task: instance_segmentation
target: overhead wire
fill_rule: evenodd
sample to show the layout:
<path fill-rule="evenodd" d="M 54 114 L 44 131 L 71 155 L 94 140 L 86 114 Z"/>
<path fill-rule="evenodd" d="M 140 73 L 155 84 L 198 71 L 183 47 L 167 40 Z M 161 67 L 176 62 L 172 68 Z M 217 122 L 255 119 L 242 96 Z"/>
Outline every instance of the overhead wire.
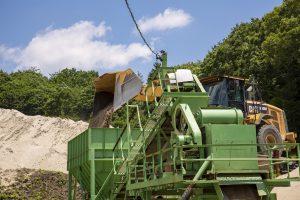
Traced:
<path fill-rule="evenodd" d="M 140 35 L 143 41 L 148 48 L 156 57 L 156 59 L 159 59 L 160 57 L 158 53 L 153 50 L 143 35 L 138 25 L 138 23 L 137 23 L 133 13 L 129 5 L 128 0 L 125 0 L 126 5 L 128 9 L 132 19 L 136 27 L 136 28 Z"/>

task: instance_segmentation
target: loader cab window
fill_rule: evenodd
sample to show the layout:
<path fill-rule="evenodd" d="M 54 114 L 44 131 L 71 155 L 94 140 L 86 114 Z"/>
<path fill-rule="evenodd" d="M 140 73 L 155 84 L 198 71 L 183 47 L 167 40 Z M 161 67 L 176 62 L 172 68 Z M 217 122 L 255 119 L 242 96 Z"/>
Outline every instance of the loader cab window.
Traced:
<path fill-rule="evenodd" d="M 262 99 L 259 91 L 257 87 L 253 85 L 249 84 L 250 85 L 245 85 L 245 96 L 246 100 L 251 101 L 258 101 L 262 102 Z"/>
<path fill-rule="evenodd" d="M 217 106 L 221 105 L 222 106 L 228 107 L 228 101 L 227 84 L 225 79 L 220 81 L 208 84 L 204 84 L 204 87 L 208 94 L 210 98 L 209 99 L 209 105 L 213 105 Z"/>
<path fill-rule="evenodd" d="M 204 87 L 210 97 L 209 100 L 209 105 L 221 106 L 226 107 L 234 107 L 240 109 L 244 112 L 244 86 L 242 81 L 240 80 L 230 79 L 224 78 L 219 81 L 207 84 L 204 84 Z"/>
<path fill-rule="evenodd" d="M 244 92 L 244 86 L 243 81 L 240 80 L 228 79 L 228 91 L 229 107 L 234 107 L 242 110 L 243 112 L 245 109 Z"/>

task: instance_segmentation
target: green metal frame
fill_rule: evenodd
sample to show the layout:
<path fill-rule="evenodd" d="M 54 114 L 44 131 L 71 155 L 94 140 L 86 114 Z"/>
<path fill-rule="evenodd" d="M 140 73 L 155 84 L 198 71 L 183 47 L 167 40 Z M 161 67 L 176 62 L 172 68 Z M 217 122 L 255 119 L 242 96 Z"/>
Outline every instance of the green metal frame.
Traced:
<path fill-rule="evenodd" d="M 138 197 L 147 200 L 160 196 L 177 199 L 190 189 L 194 194 L 189 199 L 194 200 L 216 199 L 223 200 L 222 185 L 242 185 L 249 184 L 256 185 L 257 191 L 260 196 L 265 196 L 270 200 L 276 200 L 276 195 L 270 192 L 275 186 L 286 187 L 290 186 L 290 181 L 299 181 L 300 177 L 291 177 L 289 173 L 287 179 L 275 179 L 275 169 L 280 164 L 286 164 L 288 169 L 291 162 L 298 162 L 299 166 L 300 144 L 277 144 L 275 148 L 269 148 L 267 152 L 257 152 L 257 147 L 265 144 L 256 144 L 255 131 L 252 125 L 243 125 L 241 118 L 240 111 L 235 109 L 209 109 L 208 104 L 208 96 L 199 80 L 194 76 L 196 89 L 190 92 L 182 92 L 184 85 L 177 83 L 176 69 L 167 67 L 167 56 L 164 52 L 161 57 L 162 63 L 156 65 L 153 80 L 159 79 L 163 92 L 162 96 L 154 98 L 154 102 L 149 102 L 146 95 L 146 106 L 148 117 L 146 123 L 142 126 L 140 118 L 140 106 L 126 104 L 127 124 L 123 129 L 89 129 L 68 142 L 68 158 L 69 184 L 68 200 L 76 199 L 76 183 L 80 184 L 81 188 L 89 192 L 91 200 L 99 199 L 103 200 L 126 199 L 134 199 Z M 129 118 L 129 109 L 136 109 L 139 128 L 133 128 L 132 123 Z M 286 158 L 273 158 L 274 152 L 279 151 L 286 151 Z M 295 147 L 297 152 L 297 158 L 289 158 L 288 150 Z M 175 73 L 175 83 L 171 84 L 167 77 L 167 73 Z M 165 124 L 169 121 L 172 130 L 166 130 Z M 150 85 L 154 88 L 155 81 L 150 81 Z M 267 154 L 268 156 L 258 157 L 257 154 Z M 152 112 L 150 106 L 155 107 Z"/>

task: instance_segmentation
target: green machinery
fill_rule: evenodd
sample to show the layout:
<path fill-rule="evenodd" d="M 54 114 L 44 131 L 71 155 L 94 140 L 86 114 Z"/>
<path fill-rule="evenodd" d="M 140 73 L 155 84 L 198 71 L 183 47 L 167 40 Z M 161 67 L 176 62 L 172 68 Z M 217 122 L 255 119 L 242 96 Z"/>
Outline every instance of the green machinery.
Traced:
<path fill-rule="evenodd" d="M 187 71 L 183 71 L 184 77 L 179 70 L 167 67 L 167 53 L 161 52 L 160 62 L 156 64 L 153 79 L 145 89 L 140 93 L 145 101 L 144 109 L 148 115 L 146 123 L 133 126 L 133 121 L 138 121 L 141 107 L 126 103 L 127 113 L 127 125 L 123 128 L 90 128 L 73 139 L 68 144 L 69 200 L 74 199 L 78 182 L 83 190 L 87 191 L 91 200 L 138 199 L 146 200 L 155 199 L 188 199 L 193 200 L 216 199 L 221 200 L 226 199 L 256 199 L 275 200 L 277 196 L 270 191 L 276 186 L 285 187 L 290 186 L 290 181 L 299 179 L 299 177 L 290 177 L 289 173 L 286 179 L 275 179 L 276 166 L 281 164 L 289 166 L 291 162 L 300 160 L 296 158 L 289 158 L 288 151 L 292 145 L 296 145 L 298 156 L 300 151 L 298 144 L 280 144 L 267 148 L 267 152 L 258 152 L 258 146 L 268 144 L 257 144 L 255 126 L 244 124 L 242 111 L 235 109 L 226 109 L 210 108 L 208 104 L 208 97 L 197 77 Z M 273 156 L 278 151 L 286 151 L 286 157 L 277 159 Z M 130 109 L 134 109 L 137 117 L 132 121 L 128 115 Z"/>

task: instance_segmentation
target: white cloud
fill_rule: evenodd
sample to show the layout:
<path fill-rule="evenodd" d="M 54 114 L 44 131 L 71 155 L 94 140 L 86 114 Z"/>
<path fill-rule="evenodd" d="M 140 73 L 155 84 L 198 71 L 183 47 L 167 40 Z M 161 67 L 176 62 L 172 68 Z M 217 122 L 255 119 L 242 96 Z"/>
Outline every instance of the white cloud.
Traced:
<path fill-rule="evenodd" d="M 151 47 L 156 46 L 154 45 L 162 39 L 159 37 L 151 37 L 150 41 L 150 45 L 153 46 Z"/>
<path fill-rule="evenodd" d="M 21 54 L 21 49 L 19 48 L 8 48 L 3 45 L 0 45 L 0 59 L 4 61 L 9 61 L 14 60 L 12 61 L 17 61 Z"/>
<path fill-rule="evenodd" d="M 159 31 L 177 28 L 183 27 L 189 24 L 192 20 L 192 19 L 191 15 L 180 9 L 176 10 L 171 8 L 167 8 L 163 13 L 159 13 L 159 14 L 151 18 L 143 18 L 139 20 L 138 19 L 138 24 L 142 32 L 144 33 L 152 31 Z"/>
<path fill-rule="evenodd" d="M 41 33 L 37 34 L 24 49 L 16 48 L 8 48 L 0 44 L 0 58 L 3 60 L 14 62 L 18 67 L 15 69 L 26 69 L 34 66 L 40 69 L 42 73 L 47 74 L 55 72 L 66 67 L 73 67 L 78 69 L 89 70 L 93 69 L 97 70 L 105 68 L 112 68 L 118 66 L 125 66 L 132 61 L 139 59 L 150 59 L 151 53 L 146 46 L 139 43 L 132 43 L 127 45 L 123 44 L 111 44 L 105 41 L 104 37 L 111 28 L 102 23 L 96 26 L 91 21 L 80 21 L 67 28 L 56 29 L 48 28 Z"/>

